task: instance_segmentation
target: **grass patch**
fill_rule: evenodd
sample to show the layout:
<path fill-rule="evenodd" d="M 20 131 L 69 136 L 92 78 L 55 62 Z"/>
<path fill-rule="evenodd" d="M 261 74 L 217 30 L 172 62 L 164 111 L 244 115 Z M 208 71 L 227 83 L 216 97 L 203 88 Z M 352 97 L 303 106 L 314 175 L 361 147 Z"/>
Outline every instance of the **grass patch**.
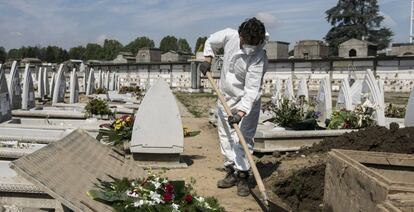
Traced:
<path fill-rule="evenodd" d="M 210 109 L 216 107 L 217 97 L 217 95 L 209 93 L 188 93 L 177 92 L 175 95 L 179 101 L 183 103 L 190 113 L 191 113 L 197 118 L 204 117 L 208 117 Z"/>

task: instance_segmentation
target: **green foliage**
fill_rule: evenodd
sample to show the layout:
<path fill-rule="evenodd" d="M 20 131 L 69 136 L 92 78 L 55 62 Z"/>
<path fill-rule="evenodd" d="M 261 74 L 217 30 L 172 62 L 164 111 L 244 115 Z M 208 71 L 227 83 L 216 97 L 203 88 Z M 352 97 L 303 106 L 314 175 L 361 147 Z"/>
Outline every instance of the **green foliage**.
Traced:
<path fill-rule="evenodd" d="M 406 109 L 407 108 L 403 107 L 396 106 L 391 103 L 387 106 L 387 107 L 385 111 L 385 115 L 386 117 L 397 118 L 405 118 Z"/>
<path fill-rule="evenodd" d="M 0 63 L 4 63 L 6 60 L 7 56 L 7 52 L 6 52 L 4 47 L 0 47 Z"/>
<path fill-rule="evenodd" d="M 167 36 L 163 38 L 160 43 L 160 49 L 164 52 L 171 51 L 169 50 L 177 51 L 178 49 L 178 41 L 176 37 L 174 36 Z"/>
<path fill-rule="evenodd" d="M 74 47 L 70 48 L 69 53 L 70 60 L 71 59 L 77 59 L 84 60 L 85 58 L 85 56 L 86 48 L 82 46 L 76 46 L 78 47 Z"/>
<path fill-rule="evenodd" d="M 358 129 L 365 128 L 371 126 L 373 126 L 375 123 L 372 117 L 374 109 L 367 107 L 357 106 L 354 111 L 342 110 L 333 112 L 331 119 L 327 128 L 330 129 Z"/>
<path fill-rule="evenodd" d="M 291 127 L 296 124 L 302 121 L 303 117 L 303 112 L 300 107 L 297 106 L 294 102 L 287 99 L 283 98 L 278 106 L 273 108 L 274 117 L 274 121 L 272 121 L 282 127 Z"/>
<path fill-rule="evenodd" d="M 89 101 L 85 107 L 85 112 L 86 110 L 87 115 L 111 115 L 113 114 L 108 105 L 106 101 L 98 98 L 96 98 L 89 100 Z"/>
<path fill-rule="evenodd" d="M 112 60 L 116 57 L 123 47 L 123 46 L 119 41 L 111 39 L 105 39 L 102 50 L 100 59 L 105 60 Z"/>
<path fill-rule="evenodd" d="M 154 41 L 148 37 L 144 36 L 145 37 L 138 37 L 133 41 L 126 45 L 123 49 L 123 51 L 127 51 L 133 53 L 131 54 L 136 55 L 139 49 L 146 47 L 151 47 L 152 49 L 155 45 L 154 46 Z"/>
<path fill-rule="evenodd" d="M 102 47 L 100 45 L 93 43 L 88 43 L 86 46 L 85 53 L 84 52 L 85 56 L 84 54 L 85 59 L 89 60 L 96 59 L 100 59 L 102 54 Z"/>
<path fill-rule="evenodd" d="M 195 49 L 195 53 L 200 52 L 202 52 L 204 50 L 204 46 L 205 42 L 207 39 L 207 37 L 198 37 L 196 43 L 194 51 Z"/>
<path fill-rule="evenodd" d="M 106 143 L 112 144 L 115 146 L 122 146 L 123 143 L 131 140 L 133 127 L 134 123 L 134 116 L 130 115 L 125 115 L 109 123 L 100 125 L 99 133 L 98 134 L 96 139 L 100 141 L 102 141 Z"/>
<path fill-rule="evenodd" d="M 393 35 L 392 31 L 388 28 L 380 26 L 384 18 L 384 17 L 379 14 L 379 8 L 377 0 L 338 0 L 337 5 L 326 11 L 326 20 L 333 26 L 324 38 L 329 43 L 332 54 L 337 55 L 339 44 L 353 38 L 362 40 L 362 37 L 366 37 L 368 41 L 378 44 L 378 49 L 380 50 L 386 48 L 390 42 Z"/>
<path fill-rule="evenodd" d="M 186 39 L 181 38 L 179 39 L 178 40 L 178 44 L 177 42 L 178 47 L 178 51 L 179 51 L 187 53 L 191 53 L 192 52 L 191 48 Z"/>
<path fill-rule="evenodd" d="M 11 60 L 14 59 L 14 60 L 19 59 L 23 58 L 22 57 L 20 53 L 20 50 L 18 49 L 14 49 L 16 48 L 12 49 L 9 50 L 7 55 L 9 56 L 7 58 Z"/>
<path fill-rule="evenodd" d="M 95 92 L 97 94 L 106 94 L 107 92 L 108 91 L 104 88 L 97 88 Z"/>

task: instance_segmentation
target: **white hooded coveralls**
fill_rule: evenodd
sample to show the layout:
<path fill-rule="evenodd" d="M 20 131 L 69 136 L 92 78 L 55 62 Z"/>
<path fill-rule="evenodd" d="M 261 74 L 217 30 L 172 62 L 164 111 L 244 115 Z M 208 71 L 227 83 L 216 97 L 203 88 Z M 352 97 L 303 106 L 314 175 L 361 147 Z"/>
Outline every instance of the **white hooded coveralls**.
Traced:
<path fill-rule="evenodd" d="M 213 34 L 206 40 L 204 48 L 204 56 L 209 56 L 214 57 L 216 52 L 221 48 L 224 48 L 224 52 L 223 65 L 220 78 L 219 89 L 232 111 L 239 110 L 246 113 L 239 125 L 244 137 L 251 152 L 253 151 L 253 139 L 256 132 L 260 111 L 260 105 L 261 89 L 263 78 L 267 68 L 267 58 L 265 50 L 263 48 L 264 44 L 258 46 L 255 52 L 248 54 L 240 47 L 240 38 L 237 30 L 231 29 L 224 29 Z M 245 171 L 250 170 L 250 165 L 245 154 L 235 130 L 230 127 L 227 121 L 228 116 L 220 102 L 218 102 L 218 131 L 222 153 L 225 157 L 224 167 L 233 166 L 236 170 Z"/>

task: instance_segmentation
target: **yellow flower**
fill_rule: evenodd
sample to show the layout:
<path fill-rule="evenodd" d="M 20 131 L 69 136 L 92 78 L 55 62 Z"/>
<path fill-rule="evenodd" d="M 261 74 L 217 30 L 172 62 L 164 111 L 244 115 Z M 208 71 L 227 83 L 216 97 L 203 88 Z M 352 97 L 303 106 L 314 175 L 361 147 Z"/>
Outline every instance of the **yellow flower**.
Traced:
<path fill-rule="evenodd" d="M 126 125 L 126 122 L 124 121 L 122 121 L 121 125 L 124 126 Z"/>
<path fill-rule="evenodd" d="M 131 120 L 131 117 L 127 117 L 125 121 L 128 122 L 132 121 Z"/>
<path fill-rule="evenodd" d="M 119 119 L 117 119 L 115 123 L 117 124 L 121 123 L 121 120 Z"/>

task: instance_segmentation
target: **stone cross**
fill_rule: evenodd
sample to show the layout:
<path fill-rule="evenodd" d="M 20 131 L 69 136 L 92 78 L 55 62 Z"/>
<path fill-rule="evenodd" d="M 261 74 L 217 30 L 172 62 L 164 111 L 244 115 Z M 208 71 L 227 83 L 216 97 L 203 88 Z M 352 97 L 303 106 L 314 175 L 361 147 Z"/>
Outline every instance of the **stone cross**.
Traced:
<path fill-rule="evenodd" d="M 64 102 L 64 98 L 66 89 L 66 85 L 65 74 L 63 67 L 63 64 L 61 64 L 57 73 L 56 82 L 53 92 L 52 104 L 53 103 L 57 103 Z"/>
<path fill-rule="evenodd" d="M 17 61 L 14 61 L 12 64 L 10 71 L 10 76 L 8 85 L 10 100 L 11 109 L 21 109 L 22 105 L 22 90 L 20 82 L 19 70 L 17 66 Z"/>
<path fill-rule="evenodd" d="M 183 152 L 184 141 L 181 117 L 179 111 L 175 98 L 167 83 L 163 79 L 158 79 L 151 87 L 146 94 L 136 114 L 135 119 L 130 147 L 131 153 L 144 153 L 167 154 L 179 154 Z"/>
<path fill-rule="evenodd" d="M 378 125 L 381 126 L 385 126 L 385 110 L 384 95 L 379 87 L 378 81 L 375 78 L 371 70 L 367 69 L 364 81 L 362 87 L 362 93 L 364 101 L 364 103 L 368 100 L 372 105 L 373 106 L 375 111 L 374 116 Z"/>
<path fill-rule="evenodd" d="M 79 85 L 77 76 L 76 72 L 76 68 L 73 68 L 73 70 L 71 74 L 70 81 L 70 102 L 68 103 L 72 104 L 77 103 L 79 100 Z"/>
<path fill-rule="evenodd" d="M 23 77 L 23 85 L 22 100 L 22 104 L 21 108 L 24 110 L 28 110 L 35 107 L 35 98 L 34 89 L 33 80 L 29 64 L 26 64 L 25 69 L 25 71 Z"/>
<path fill-rule="evenodd" d="M 405 127 L 414 127 L 414 88 L 411 92 L 408 103 L 406 109 L 406 111 L 404 123 Z"/>
<path fill-rule="evenodd" d="M 0 68 L 0 123 L 11 119 L 11 115 L 10 100 L 9 94 L 6 77 L 5 76 L 5 71 L 1 69 L 1 65 Z"/>
<path fill-rule="evenodd" d="M 48 71 L 46 67 L 42 70 L 44 71 L 43 74 L 43 79 L 44 93 L 45 96 L 49 96 L 50 95 L 50 91 L 49 88 L 50 90 L 49 84 Z"/>
<path fill-rule="evenodd" d="M 92 67 L 89 72 L 89 74 L 86 90 L 86 95 L 92 95 L 95 91 L 95 79 L 94 70 Z"/>
<path fill-rule="evenodd" d="M 336 107 L 337 110 L 344 109 L 349 110 L 353 110 L 353 107 L 351 93 L 351 89 L 350 87 L 348 78 L 344 78 L 346 79 L 342 79 L 340 89 L 338 94 L 338 98 L 337 102 Z"/>
<path fill-rule="evenodd" d="M 43 99 L 44 95 L 45 95 L 44 86 L 43 76 L 44 72 L 42 67 L 39 67 L 38 75 L 37 86 L 37 90 L 38 98 Z"/>
<path fill-rule="evenodd" d="M 322 122 L 325 122 L 326 119 L 330 119 L 332 114 L 332 104 L 331 85 L 329 77 L 330 76 L 327 76 L 321 80 L 320 84 L 320 88 L 318 92 L 317 99 L 317 104 L 316 111 L 321 113 L 321 115 L 318 119 Z"/>

